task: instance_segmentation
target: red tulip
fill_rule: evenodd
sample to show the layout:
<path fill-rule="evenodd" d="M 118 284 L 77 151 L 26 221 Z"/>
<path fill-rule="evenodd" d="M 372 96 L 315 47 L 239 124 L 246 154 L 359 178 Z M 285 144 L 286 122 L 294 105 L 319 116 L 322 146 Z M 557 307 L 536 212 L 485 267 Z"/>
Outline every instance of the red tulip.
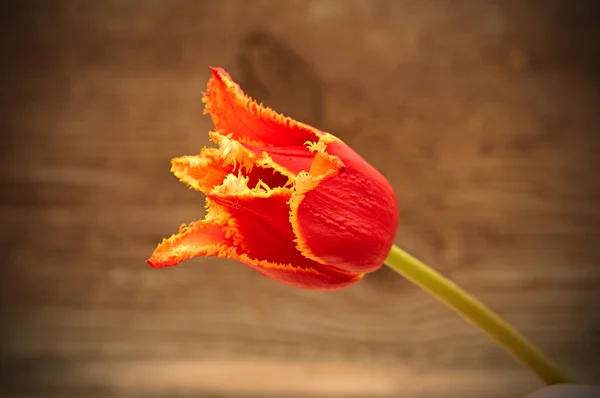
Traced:
<path fill-rule="evenodd" d="M 158 245 L 148 262 L 153 267 L 174 266 L 187 259 L 202 256 L 217 256 L 233 259 L 250 267 L 265 276 L 294 287 L 317 290 L 334 290 L 349 286 L 362 278 L 364 274 L 379 269 L 392 247 L 399 217 L 396 197 L 390 184 L 379 172 L 339 139 L 315 128 L 283 116 L 249 98 L 223 69 L 212 68 L 212 76 L 208 83 L 208 91 L 203 100 L 216 128 L 210 135 L 219 148 L 203 148 L 199 155 L 185 156 L 172 159 L 172 172 L 187 185 L 206 194 L 206 219 L 180 227 L 180 231 Z"/>

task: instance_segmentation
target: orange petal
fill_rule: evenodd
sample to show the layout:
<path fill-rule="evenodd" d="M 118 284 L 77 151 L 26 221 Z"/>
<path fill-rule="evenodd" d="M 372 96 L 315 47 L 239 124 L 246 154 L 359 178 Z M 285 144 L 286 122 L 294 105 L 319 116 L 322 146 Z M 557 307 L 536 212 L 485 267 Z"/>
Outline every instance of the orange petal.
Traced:
<path fill-rule="evenodd" d="M 392 188 L 385 178 L 349 147 L 334 137 L 328 135 L 312 148 L 317 154 L 309 172 L 300 174 L 296 181 L 296 192 L 291 202 L 291 221 L 297 238 L 298 248 L 306 257 L 318 262 L 335 266 L 348 272 L 364 273 L 374 271 L 382 265 L 393 243 L 398 223 L 398 211 L 396 198 Z"/>
<path fill-rule="evenodd" d="M 248 170 L 253 170 L 254 166 L 258 166 L 271 171 L 273 173 L 287 177 L 289 181 L 294 181 L 297 174 L 294 168 L 290 169 L 290 162 L 299 162 L 292 158 L 288 163 L 286 158 L 276 157 L 282 164 L 276 163 L 267 151 L 279 149 L 283 151 L 289 148 L 265 147 L 259 147 L 243 143 L 232 138 L 231 135 L 226 136 L 216 132 L 211 132 L 210 136 L 213 141 L 218 144 L 223 157 L 233 160 L 234 164 L 240 164 L 240 168 L 246 176 Z M 279 179 L 273 182 L 269 179 L 263 179 L 264 182 L 271 187 L 281 186 L 286 185 Z M 305 148 L 300 149 L 302 155 L 312 157 Z M 254 186 L 251 175 L 249 185 Z M 302 165 L 311 164 L 304 161 Z"/>
<path fill-rule="evenodd" d="M 269 108 L 257 103 L 249 97 L 245 95 L 239 85 L 233 81 L 228 73 L 220 68 L 211 68 L 212 76 L 208 83 L 208 91 L 203 100 L 206 105 L 205 112 L 210 115 L 217 130 L 225 134 L 232 134 L 232 138 L 242 142 L 262 146 L 294 146 L 301 147 L 307 141 L 317 141 L 322 134 L 316 129 L 279 114 Z"/>
<path fill-rule="evenodd" d="M 179 180 L 187 185 L 191 188 L 204 192 L 209 192 L 215 186 L 221 184 L 227 174 L 233 172 L 233 164 L 228 167 L 224 165 L 225 162 L 217 148 L 203 148 L 199 156 L 182 156 L 171 160 L 171 171 Z"/>
<path fill-rule="evenodd" d="M 208 194 L 214 187 L 222 184 L 228 174 L 240 172 L 249 177 L 249 184 L 254 187 L 261 181 L 270 186 L 276 187 L 286 185 L 292 175 L 285 176 L 276 169 L 263 164 L 262 158 L 259 163 L 253 155 L 244 149 L 242 145 L 219 134 L 212 132 L 211 137 L 221 146 L 217 148 L 204 148 L 198 156 L 182 156 L 171 160 L 171 170 L 177 178 L 192 188 Z"/>
<path fill-rule="evenodd" d="M 161 242 L 147 261 L 150 266 L 157 268 L 168 266 L 174 266 L 185 260 L 201 256 L 207 256 L 224 255 L 225 251 L 233 245 L 233 240 L 228 235 L 227 230 L 223 223 L 219 223 L 207 220 L 203 220 L 196 223 L 192 223 L 188 226 L 182 225 L 178 233 L 173 235 L 169 238 L 165 239 Z"/>

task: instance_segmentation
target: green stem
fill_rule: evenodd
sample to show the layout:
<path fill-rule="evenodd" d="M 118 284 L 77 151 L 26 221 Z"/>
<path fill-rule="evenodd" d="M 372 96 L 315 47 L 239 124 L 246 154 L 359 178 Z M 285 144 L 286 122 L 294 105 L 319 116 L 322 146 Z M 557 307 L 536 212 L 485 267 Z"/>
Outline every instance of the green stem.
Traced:
<path fill-rule="evenodd" d="M 394 245 L 385 261 L 386 265 L 431 294 L 447 306 L 472 323 L 479 327 L 517 359 L 529 368 L 549 385 L 574 382 L 560 368 L 522 335 L 496 314 L 458 286 L 416 258 Z"/>

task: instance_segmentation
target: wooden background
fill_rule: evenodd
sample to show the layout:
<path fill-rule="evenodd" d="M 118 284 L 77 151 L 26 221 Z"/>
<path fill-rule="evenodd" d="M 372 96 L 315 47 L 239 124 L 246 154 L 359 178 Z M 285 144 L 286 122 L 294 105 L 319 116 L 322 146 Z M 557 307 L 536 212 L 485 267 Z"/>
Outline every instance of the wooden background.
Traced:
<path fill-rule="evenodd" d="M 595 41 L 597 12 L 592 1 L 383 0 L 187 1 L 132 0 L 78 1 L 2 2 L 2 144 L 1 199 L 3 267 L 1 281 L 1 377 L 3 396 L 12 397 L 468 397 L 521 397 L 541 384 L 478 331 L 412 285 L 383 268 L 352 288 L 334 293 L 300 291 L 281 286 L 231 261 L 199 258 L 173 269 L 151 270 L 144 262 L 159 241 L 183 223 L 203 218 L 203 196 L 184 187 L 169 172 L 169 158 L 198 152 L 206 143 L 211 120 L 202 114 L 201 96 L 209 76 L 208 65 L 224 66 L 247 92 L 283 112 L 339 135 L 386 175 L 395 186 L 401 207 L 401 224 L 396 242 L 446 274 L 499 312 L 583 382 L 599 382 L 600 188 L 595 170 L 598 151 L 598 47 Z"/>

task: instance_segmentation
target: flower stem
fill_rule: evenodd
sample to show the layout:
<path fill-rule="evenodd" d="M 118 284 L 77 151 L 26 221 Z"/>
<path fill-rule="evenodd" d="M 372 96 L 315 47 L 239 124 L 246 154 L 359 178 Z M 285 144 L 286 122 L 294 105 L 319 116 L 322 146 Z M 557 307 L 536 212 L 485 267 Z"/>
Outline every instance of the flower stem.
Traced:
<path fill-rule="evenodd" d="M 422 262 L 400 248 L 394 245 L 385 261 L 386 265 L 435 297 L 463 317 L 480 328 L 518 360 L 528 367 L 548 385 L 574 382 L 551 360 L 547 357 L 521 334 L 483 304 L 449 280 Z"/>

